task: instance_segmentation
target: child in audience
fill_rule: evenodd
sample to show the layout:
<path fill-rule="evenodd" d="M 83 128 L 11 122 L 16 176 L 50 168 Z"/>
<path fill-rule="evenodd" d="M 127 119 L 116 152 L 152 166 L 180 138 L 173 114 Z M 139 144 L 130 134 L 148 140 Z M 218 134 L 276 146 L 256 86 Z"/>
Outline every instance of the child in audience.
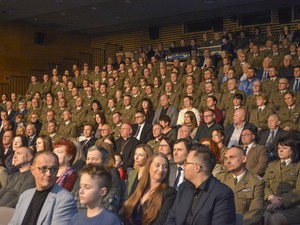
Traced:
<path fill-rule="evenodd" d="M 126 180 L 126 175 L 122 167 L 123 163 L 123 156 L 119 154 L 116 153 L 115 156 L 115 163 L 114 167 L 115 167 L 119 170 L 120 176 L 120 177 L 122 180 Z"/>
<path fill-rule="evenodd" d="M 69 225 L 100 225 L 122 225 L 120 219 L 114 214 L 108 210 L 103 207 L 103 199 L 108 193 L 111 187 L 112 179 L 110 174 L 103 165 L 89 164 L 82 168 L 80 173 L 81 177 L 80 182 L 80 189 L 79 193 L 80 199 L 80 203 L 87 205 L 87 211 L 77 213 L 70 221 Z"/>

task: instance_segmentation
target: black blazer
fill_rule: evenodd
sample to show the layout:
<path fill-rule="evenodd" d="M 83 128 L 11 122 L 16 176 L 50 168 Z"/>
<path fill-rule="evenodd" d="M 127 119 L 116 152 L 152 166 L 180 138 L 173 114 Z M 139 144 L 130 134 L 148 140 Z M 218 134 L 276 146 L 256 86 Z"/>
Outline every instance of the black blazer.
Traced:
<path fill-rule="evenodd" d="M 284 130 L 279 127 L 279 128 L 274 138 L 273 145 L 271 151 L 274 156 L 274 157 L 278 158 L 278 147 L 277 143 L 279 139 L 283 138 L 287 138 L 291 137 L 291 136 L 290 132 Z M 258 144 L 265 145 L 268 138 L 270 134 L 270 130 L 266 130 L 261 132 L 260 137 L 258 143 Z"/>
<path fill-rule="evenodd" d="M 38 137 L 38 133 L 36 133 L 36 134 L 30 143 L 29 138 L 30 137 L 27 138 L 28 142 L 28 146 L 31 147 L 29 146 L 33 146 L 34 150 L 35 153 L 36 151 L 36 142 Z"/>
<path fill-rule="evenodd" d="M 216 58 L 217 57 L 212 56 L 209 57 L 212 59 L 213 64 L 215 67 L 216 69 L 218 61 Z M 202 67 L 204 63 L 205 57 L 200 57 L 200 61 L 198 65 L 200 68 Z"/>
<path fill-rule="evenodd" d="M 88 148 L 91 148 L 89 147 L 94 146 L 96 141 L 95 138 L 92 137 L 86 144 L 85 142 L 85 145 L 83 147 L 82 146 L 85 141 L 81 141 L 80 144 L 80 145 L 82 148 L 85 156 L 86 159 L 87 155 L 87 152 Z"/>
<path fill-rule="evenodd" d="M 11 120 L 12 122 L 13 117 L 14 117 L 16 112 L 12 109 L 9 115 L 8 116 L 8 120 Z"/>
<path fill-rule="evenodd" d="M 236 225 L 236 216 L 235 209 L 234 196 L 232 190 L 227 186 L 223 184 L 217 179 L 215 177 L 211 176 L 209 181 L 196 207 L 193 217 L 192 221 L 192 225 L 205 224 L 209 224 Z M 182 183 L 179 187 L 176 199 L 172 207 L 169 211 L 168 217 L 164 225 L 184 225 L 194 198 L 194 194 L 192 188 L 190 187 L 194 185 L 188 181 Z"/>
<path fill-rule="evenodd" d="M 144 144 L 145 144 L 149 141 L 153 139 L 154 139 L 153 134 L 152 127 L 153 126 L 147 123 L 145 123 L 145 124 L 141 132 L 142 132 L 140 138 L 140 142 Z M 132 131 L 133 136 L 134 136 L 138 128 L 138 124 L 133 124 L 132 127 L 133 133 Z"/>
<path fill-rule="evenodd" d="M 295 82 L 295 78 L 293 78 L 293 79 L 289 81 L 289 89 L 292 90 L 293 90 L 293 89 Z M 300 80 L 298 83 L 298 91 L 300 88 Z"/>
<path fill-rule="evenodd" d="M 123 149 L 123 153 L 122 154 L 124 159 L 123 160 L 123 164 L 122 166 L 125 172 L 126 172 L 128 167 L 133 167 L 134 161 L 134 155 L 136 147 L 141 143 L 140 141 L 133 137 L 130 137 L 125 144 L 123 148 L 123 139 L 121 136 L 116 142 L 116 149 L 117 147 L 116 153 L 118 153 L 120 154 Z"/>
<path fill-rule="evenodd" d="M 231 137 L 234 130 L 234 128 L 233 124 L 230 124 L 226 126 L 224 131 L 225 135 L 225 145 L 227 146 L 229 142 Z M 255 137 L 257 137 L 257 130 L 258 130 L 256 126 L 246 121 L 245 126 L 244 124 L 244 129 L 247 128 L 251 128 L 255 133 Z M 242 145 L 243 144 L 241 140 L 241 136 L 239 140 L 239 145 Z"/>
<path fill-rule="evenodd" d="M 261 82 L 264 71 L 264 69 L 260 70 L 258 70 L 256 74 L 256 78 L 258 78 Z M 269 73 L 267 70 L 267 79 L 271 78 L 269 77 Z"/>

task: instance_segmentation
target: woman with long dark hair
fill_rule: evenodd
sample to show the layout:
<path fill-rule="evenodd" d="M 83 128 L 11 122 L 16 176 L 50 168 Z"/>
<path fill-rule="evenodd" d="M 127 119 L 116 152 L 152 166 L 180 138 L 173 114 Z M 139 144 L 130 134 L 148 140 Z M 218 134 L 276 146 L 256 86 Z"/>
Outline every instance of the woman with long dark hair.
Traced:
<path fill-rule="evenodd" d="M 95 118 L 96 123 L 95 128 L 95 133 L 94 135 L 96 139 L 100 139 L 101 137 L 101 130 L 103 125 L 108 123 L 107 122 L 107 121 L 105 116 L 103 112 L 100 111 L 96 113 Z"/>
<path fill-rule="evenodd" d="M 154 116 L 153 104 L 151 100 L 149 98 L 146 98 L 142 99 L 142 108 L 144 112 L 146 117 L 146 121 L 145 122 L 149 124 L 153 124 L 152 123 Z"/>
<path fill-rule="evenodd" d="M 269 203 L 264 214 L 264 225 L 275 225 L 300 224 L 300 203 L 300 178 L 299 180 L 300 172 L 300 166 L 298 153 L 296 145 L 293 139 L 287 138 L 278 140 L 278 152 L 279 160 L 270 162 L 268 165 L 266 172 L 264 176 L 265 184 L 265 200 Z"/>
<path fill-rule="evenodd" d="M 126 224 L 142 225 L 143 224 L 162 224 L 166 221 L 169 209 L 172 208 L 174 202 L 176 197 L 176 190 L 168 185 L 169 167 L 168 158 L 162 153 L 155 153 L 147 162 L 144 170 L 148 173 L 144 173 L 135 191 L 131 197 L 125 202 L 123 207 L 126 221 Z"/>

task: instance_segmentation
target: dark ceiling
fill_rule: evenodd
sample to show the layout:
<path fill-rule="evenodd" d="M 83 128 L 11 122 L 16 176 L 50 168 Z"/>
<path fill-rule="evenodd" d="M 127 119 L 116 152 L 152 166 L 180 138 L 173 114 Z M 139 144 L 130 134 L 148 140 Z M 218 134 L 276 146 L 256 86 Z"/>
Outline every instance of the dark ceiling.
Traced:
<path fill-rule="evenodd" d="M 89 35 L 93 35 L 138 28 L 170 24 L 203 19 L 261 11 L 288 7 L 298 5 L 300 5 L 299 0 L 290 0 L 286 1 L 280 0 L 0 0 L 0 20 L 9 21 L 21 21 L 61 32 L 68 32 L 73 31 Z"/>

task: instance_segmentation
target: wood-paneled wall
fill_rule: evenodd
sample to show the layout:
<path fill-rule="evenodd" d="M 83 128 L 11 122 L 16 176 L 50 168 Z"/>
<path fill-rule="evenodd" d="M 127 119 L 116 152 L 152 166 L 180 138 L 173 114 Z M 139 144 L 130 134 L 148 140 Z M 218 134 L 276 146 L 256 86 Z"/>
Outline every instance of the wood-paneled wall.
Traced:
<path fill-rule="evenodd" d="M 137 29 L 133 30 L 112 33 L 104 35 L 100 35 L 92 37 L 91 44 L 92 48 L 96 48 L 105 49 L 105 45 L 106 43 L 119 45 L 123 46 L 123 51 L 137 51 L 140 46 L 146 49 L 148 44 L 152 44 L 155 49 L 159 43 L 163 43 L 167 48 L 171 41 L 175 41 L 178 46 L 181 39 L 185 39 L 188 45 L 192 38 L 196 38 L 198 41 L 202 39 L 204 33 L 208 34 L 209 39 L 213 39 L 214 34 L 213 30 L 205 32 L 198 32 L 185 34 L 183 31 L 183 24 L 170 24 L 172 25 L 160 26 L 159 29 L 159 40 L 151 40 L 149 34 L 148 28 Z M 280 33 L 282 28 L 286 24 L 279 24 L 278 14 L 278 10 L 272 10 L 272 27 L 275 32 Z M 234 32 L 238 30 L 238 22 L 231 22 L 231 16 L 223 17 L 223 29 L 230 28 Z M 255 25 L 251 26 L 245 26 L 247 33 L 251 35 L 254 33 L 254 29 Z M 296 30 L 296 23 L 292 18 L 292 23 L 288 24 L 292 30 Z M 268 24 L 257 25 L 261 28 L 262 32 L 266 32 L 266 28 Z"/>

